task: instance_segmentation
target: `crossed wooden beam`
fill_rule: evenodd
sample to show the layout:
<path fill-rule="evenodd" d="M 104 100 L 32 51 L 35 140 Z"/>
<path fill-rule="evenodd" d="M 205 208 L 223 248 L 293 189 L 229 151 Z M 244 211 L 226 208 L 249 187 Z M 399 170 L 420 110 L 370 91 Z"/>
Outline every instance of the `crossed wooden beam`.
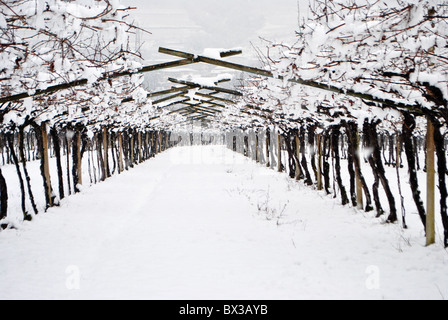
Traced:
<path fill-rule="evenodd" d="M 160 47 L 159 52 L 165 54 L 182 58 L 183 59 L 165 63 L 147 66 L 135 71 L 118 72 L 111 74 L 106 74 L 99 78 L 96 82 L 112 80 L 120 77 L 138 74 L 199 63 L 204 63 L 217 66 L 276 79 L 284 80 L 283 76 L 276 76 L 270 71 L 265 70 L 203 56 Z M 390 107 L 396 109 L 409 111 L 418 114 L 422 114 L 419 105 L 411 105 L 377 97 L 373 95 L 358 92 L 341 88 L 327 84 L 320 83 L 315 81 L 305 80 L 298 78 L 292 78 L 287 81 L 305 86 L 336 93 L 361 99 L 366 102 L 375 104 L 384 107 Z M 83 86 L 88 84 L 88 79 L 81 79 L 72 82 L 51 86 L 43 90 L 37 90 L 31 93 L 27 92 L 6 97 L 0 98 L 0 106 L 6 105 L 6 103 L 25 99 L 25 98 L 54 93 L 58 91 Z M 236 91 L 215 87 L 202 86 L 184 81 L 178 81 L 178 84 L 183 84 L 185 88 L 179 87 L 173 88 L 159 92 L 149 94 L 148 97 L 152 97 L 161 96 L 172 93 L 178 93 L 180 98 L 182 92 L 188 87 L 193 85 L 197 88 L 210 90 L 229 94 L 240 95 Z M 221 58 L 231 57 L 243 53 L 239 50 L 231 50 L 220 53 Z M 127 98 L 122 101 L 127 102 L 132 101 L 132 98 Z"/>
<path fill-rule="evenodd" d="M 165 95 L 168 93 L 178 92 L 161 98 L 152 102 L 155 106 L 163 104 L 164 105 L 158 108 L 163 109 L 167 109 L 174 106 L 178 106 L 178 108 L 168 112 L 168 115 L 179 114 L 185 117 L 189 121 L 209 121 L 213 117 L 223 112 L 226 107 L 223 103 L 230 104 L 235 104 L 234 100 L 218 96 L 218 94 L 224 94 L 238 96 L 242 95 L 240 92 L 223 88 L 216 86 L 205 86 L 198 83 L 170 78 L 169 81 L 176 84 L 185 84 L 185 86 L 179 87 L 174 87 L 171 89 L 153 93 L 153 96 Z M 227 79 L 223 80 L 217 81 L 217 85 L 219 83 L 230 81 Z M 190 91 L 196 89 L 197 91 L 193 95 L 189 95 Z M 149 119 L 152 120 L 160 118 L 160 116 Z M 164 104 L 164 103 L 171 101 L 171 103 Z M 205 91 L 210 91 L 206 93 Z"/>
<path fill-rule="evenodd" d="M 230 99 L 217 96 L 219 94 L 225 94 L 235 96 L 242 96 L 242 93 L 234 90 L 219 87 L 218 84 L 230 81 L 230 79 L 222 79 L 215 82 L 215 86 L 206 85 L 191 81 L 181 80 L 173 78 L 167 79 L 174 84 L 178 85 L 182 85 L 182 87 L 174 87 L 171 89 L 153 93 L 151 96 L 168 95 L 151 103 L 154 105 L 158 105 L 173 100 L 173 102 L 163 106 L 162 108 L 165 108 L 178 105 L 183 106 L 175 110 L 170 111 L 168 114 L 179 114 L 191 121 L 205 121 L 209 118 L 221 113 L 227 107 L 221 103 L 234 104 L 235 102 Z M 194 89 L 198 90 L 192 95 L 187 95 Z M 209 91 L 207 94 L 200 91 Z"/>
<path fill-rule="evenodd" d="M 196 60 L 195 62 L 194 55 L 189 55 L 188 58 L 164 63 L 146 66 L 134 71 L 117 72 L 113 73 L 104 74 L 95 81 L 98 82 L 113 80 L 121 77 L 142 74 L 161 70 L 184 66 L 201 62 Z M 36 90 L 33 92 L 25 92 L 1 98 L 0 99 L 0 105 L 8 103 L 42 95 L 51 94 L 63 90 L 84 86 L 90 83 L 87 79 L 80 79 L 71 82 L 50 86 L 48 88 L 40 90 Z M 220 53 L 221 58 L 224 58 L 242 54 L 242 50 L 228 50 Z M 132 101 L 132 98 L 128 98 L 123 101 L 127 102 Z M 148 97 L 152 96 L 150 93 Z"/>
<path fill-rule="evenodd" d="M 361 99 L 365 102 L 384 107 L 389 107 L 395 109 L 409 111 L 413 113 L 422 115 L 422 113 L 419 105 L 413 105 L 402 103 L 387 99 L 380 98 L 370 94 L 361 93 L 354 90 L 341 88 L 331 85 L 310 80 L 304 80 L 300 78 L 292 78 L 287 81 L 308 87 L 345 95 Z M 285 80 L 283 76 L 276 76 L 270 71 L 243 65 L 221 60 L 203 56 L 197 56 L 189 53 L 160 47 L 159 50 L 160 53 L 183 58 L 192 62 L 199 62 L 248 73 L 281 80 Z"/>

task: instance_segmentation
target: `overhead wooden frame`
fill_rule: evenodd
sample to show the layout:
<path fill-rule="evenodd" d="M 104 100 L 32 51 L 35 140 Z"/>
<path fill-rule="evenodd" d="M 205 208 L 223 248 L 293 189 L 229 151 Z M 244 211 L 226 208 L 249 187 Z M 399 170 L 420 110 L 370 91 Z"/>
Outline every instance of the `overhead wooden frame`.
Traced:
<path fill-rule="evenodd" d="M 189 92 L 187 91 L 181 91 L 181 92 L 176 94 L 165 97 L 154 101 L 152 101 L 153 106 L 154 105 L 161 104 L 161 103 L 175 99 L 181 97 L 185 97 L 185 94 Z"/>
<path fill-rule="evenodd" d="M 166 96 L 151 103 L 154 105 L 158 105 L 173 100 L 172 102 L 161 107 L 164 109 L 178 105 L 183 107 L 170 111 L 168 115 L 178 114 L 188 118 L 205 117 L 205 118 L 214 117 L 222 112 L 227 107 L 222 103 L 231 104 L 235 104 L 234 100 L 217 96 L 220 94 L 225 94 L 235 96 L 241 96 L 242 94 L 237 91 L 219 87 L 218 84 L 230 81 L 230 79 L 222 79 L 215 81 L 215 86 L 206 85 L 192 81 L 183 80 L 172 78 L 168 78 L 170 82 L 178 85 L 182 85 L 182 87 L 173 87 L 170 89 L 154 93 L 152 93 L 152 96 L 161 96 L 165 95 Z M 192 90 L 196 90 L 193 95 L 188 95 Z M 206 93 L 200 92 L 205 90 L 210 92 Z"/>
<path fill-rule="evenodd" d="M 173 93 L 176 93 L 151 102 L 154 106 L 172 100 L 179 98 L 185 98 L 166 105 L 162 107 L 165 108 L 178 104 L 183 104 L 189 101 L 196 101 L 200 103 L 209 104 L 215 107 L 222 108 L 227 108 L 221 103 L 214 102 L 215 100 L 219 102 L 234 103 L 232 100 L 222 98 L 215 95 L 222 93 L 238 95 L 238 94 L 242 94 L 236 91 L 223 88 L 216 86 L 204 86 L 198 83 L 170 78 L 169 81 L 176 84 L 186 84 L 181 87 L 174 87 L 170 89 L 157 92 L 148 95 L 148 97 L 161 96 Z M 215 84 L 223 83 L 231 80 L 229 79 L 216 80 Z M 194 93 L 194 96 L 189 96 L 188 93 L 196 88 L 198 91 Z M 201 90 L 213 91 L 208 94 L 198 92 Z M 124 102 L 132 101 L 130 98 Z M 208 99 L 203 99 L 202 97 L 206 98 Z"/>
<path fill-rule="evenodd" d="M 388 99 L 384 99 L 368 94 L 355 91 L 355 90 L 339 88 L 332 85 L 309 80 L 305 80 L 298 78 L 292 78 L 287 81 L 309 87 L 353 97 L 360 99 L 366 102 L 373 103 L 385 107 L 401 110 L 409 111 L 416 114 L 423 115 L 419 105 L 412 105 L 393 101 Z M 262 76 L 281 80 L 285 80 L 283 76 L 276 76 L 270 71 L 221 60 L 193 54 L 171 49 L 160 47 L 158 52 L 165 54 L 182 58 L 189 59 L 193 62 L 200 62 L 216 66 Z"/>
<path fill-rule="evenodd" d="M 209 94 L 205 94 L 198 92 L 196 94 L 197 96 L 205 98 L 222 102 L 229 104 L 234 104 L 236 103 L 232 100 L 219 97 L 211 95 L 213 94 L 217 94 L 219 92 L 214 92 Z"/>
<path fill-rule="evenodd" d="M 193 97 L 192 101 L 197 101 L 203 103 L 209 104 L 215 107 L 221 108 L 225 109 L 227 107 L 224 105 L 213 102 L 214 99 L 209 99 L 207 100 L 199 98 Z M 185 94 L 184 97 L 186 97 Z"/>
<path fill-rule="evenodd" d="M 194 55 L 188 54 L 186 59 L 179 60 L 146 66 L 134 71 L 129 71 L 110 73 L 104 74 L 95 81 L 95 83 L 116 79 L 122 77 L 147 73 L 167 69 L 199 63 L 201 61 L 196 60 Z M 87 85 L 90 83 L 88 79 L 80 79 L 74 81 L 50 86 L 44 89 L 35 90 L 34 92 L 25 92 L 0 98 L 0 105 L 10 102 L 17 101 L 32 97 L 54 93 L 59 91 L 78 87 Z M 221 58 L 224 58 L 242 54 L 242 50 L 228 50 L 220 53 Z M 132 98 L 126 98 L 127 102 L 132 101 Z"/>
<path fill-rule="evenodd" d="M 224 111 L 216 109 L 215 109 L 211 107 L 206 106 L 202 104 L 191 104 L 187 102 L 182 103 L 193 108 L 199 111 L 202 111 L 210 113 L 215 115 L 216 114 L 221 113 Z"/>
<path fill-rule="evenodd" d="M 200 84 L 193 82 L 184 80 L 180 80 L 172 78 L 168 78 L 169 81 L 173 83 L 188 86 L 195 88 L 199 87 L 199 88 L 217 92 L 222 93 L 224 93 L 236 96 L 244 96 L 241 92 L 234 90 L 219 87 L 215 86 L 211 86 Z"/>
<path fill-rule="evenodd" d="M 149 93 L 146 98 L 152 98 L 167 95 L 173 93 L 177 93 L 181 92 L 184 93 L 188 93 L 190 89 L 191 90 L 196 88 L 200 88 L 200 87 L 199 83 L 195 85 L 186 85 L 182 87 L 174 87 L 174 86 L 170 89 L 168 89 L 156 92 Z M 134 98 L 130 97 L 129 97 L 122 100 L 121 103 L 126 103 L 134 101 Z M 231 80 L 229 79 L 221 79 L 216 82 L 217 84 L 227 82 Z M 169 99 L 165 100 L 161 99 L 160 101 L 156 99 L 156 104 L 159 103 L 169 100 Z M 220 99 L 215 97 L 214 99 Z M 155 104 L 154 100 L 152 104 Z"/>

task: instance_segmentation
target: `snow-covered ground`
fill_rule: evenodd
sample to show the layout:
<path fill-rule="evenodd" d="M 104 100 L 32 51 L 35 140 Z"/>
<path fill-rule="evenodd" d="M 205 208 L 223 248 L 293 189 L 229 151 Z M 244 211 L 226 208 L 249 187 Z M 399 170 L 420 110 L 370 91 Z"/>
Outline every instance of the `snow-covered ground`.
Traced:
<path fill-rule="evenodd" d="M 378 220 L 350 208 L 342 207 L 339 202 L 254 162 L 221 146 L 173 148 L 128 172 L 86 189 L 82 193 L 64 200 L 61 207 L 40 215 L 31 222 L 20 224 L 17 229 L 0 232 L 0 299 L 30 298 L 35 299 L 117 299 L 305 299 L 448 299 L 448 254 L 440 244 L 425 249 L 420 229 L 402 230 L 399 225 L 383 225 Z"/>

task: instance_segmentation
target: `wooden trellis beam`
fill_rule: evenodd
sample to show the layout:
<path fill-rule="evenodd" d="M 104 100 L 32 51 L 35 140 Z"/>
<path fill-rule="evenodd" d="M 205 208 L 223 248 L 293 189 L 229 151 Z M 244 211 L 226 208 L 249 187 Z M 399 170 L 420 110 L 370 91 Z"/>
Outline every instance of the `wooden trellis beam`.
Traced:
<path fill-rule="evenodd" d="M 173 101 L 173 102 L 164 106 L 163 107 L 163 108 L 167 108 L 178 104 L 182 104 L 181 103 L 189 101 L 191 99 L 184 99 L 177 101 Z"/>
<path fill-rule="evenodd" d="M 197 109 L 196 108 L 196 113 L 200 115 L 205 115 L 210 117 L 214 117 L 216 115 L 213 113 L 208 113 L 208 112 Z"/>
<path fill-rule="evenodd" d="M 148 121 L 157 120 L 155 119 L 159 119 L 162 117 L 160 116 L 156 116 L 149 118 Z"/>
<path fill-rule="evenodd" d="M 208 116 L 200 116 L 196 117 L 192 117 L 188 119 L 191 121 L 196 121 L 203 120 L 208 118 Z"/>
<path fill-rule="evenodd" d="M 220 110 L 214 109 L 210 107 L 208 107 L 201 105 L 196 105 L 191 107 L 197 110 L 200 110 L 214 114 L 222 113 L 222 111 Z M 185 104 L 189 105 L 186 103 L 185 103 Z"/>
<path fill-rule="evenodd" d="M 215 117 L 213 116 L 215 115 L 204 112 L 202 112 L 198 110 L 195 110 L 191 112 L 182 116 L 186 117 L 191 116 L 205 115 L 211 117 Z"/>
<path fill-rule="evenodd" d="M 168 80 L 173 83 L 190 86 L 195 87 L 199 87 L 199 88 L 217 92 L 224 93 L 237 96 L 243 96 L 243 94 L 242 93 L 235 90 L 232 90 L 214 86 L 207 86 L 192 82 L 188 81 L 175 79 L 173 78 L 169 78 Z"/>
<path fill-rule="evenodd" d="M 237 104 L 232 100 L 223 98 L 214 96 L 212 94 L 214 93 L 209 94 L 205 94 L 198 92 L 196 95 L 204 98 L 211 99 L 218 101 L 219 101 L 230 104 Z M 218 94 L 218 92 L 216 92 L 213 94 Z"/>
<path fill-rule="evenodd" d="M 184 86 L 182 87 L 173 87 L 170 89 L 165 90 L 151 93 L 148 94 L 148 98 L 161 96 L 173 93 L 182 92 L 187 92 L 192 88 L 188 86 Z"/>
<path fill-rule="evenodd" d="M 223 111 L 218 109 L 213 108 L 213 106 L 208 106 L 204 105 L 204 102 L 195 103 L 191 103 L 187 101 L 183 102 L 178 103 L 181 104 L 188 106 L 192 108 L 201 109 L 201 108 L 205 110 L 217 113 L 221 113 Z"/>
<path fill-rule="evenodd" d="M 169 89 L 157 92 L 150 93 L 146 96 L 149 98 L 161 96 L 173 93 L 182 93 L 179 95 L 173 95 L 170 99 L 170 97 L 163 98 L 152 102 L 153 105 L 161 103 L 180 96 L 187 93 L 191 90 L 196 89 L 201 89 L 199 84 L 195 85 L 190 85 L 179 87 L 173 87 Z M 231 103 L 234 102 L 230 100 L 218 97 L 214 97 L 209 94 L 203 94 L 196 91 L 195 95 L 199 95 L 220 101 Z M 134 101 L 133 97 L 129 97 L 122 100 L 122 103 L 125 103 Z M 222 83 L 230 81 L 230 79 L 223 79 L 216 81 L 217 84 Z M 218 94 L 220 92 L 214 92 L 214 94 Z"/>
<path fill-rule="evenodd" d="M 182 116 L 186 116 L 191 115 L 197 113 L 197 110 L 190 108 L 185 109 L 187 110 L 181 111 L 178 113 L 182 115 Z"/>
<path fill-rule="evenodd" d="M 197 106 L 196 109 L 205 111 L 210 112 L 214 114 L 220 114 L 224 111 L 217 109 L 215 109 L 211 107 L 200 105 L 202 106 Z"/>
<path fill-rule="evenodd" d="M 174 98 L 184 97 L 185 93 L 186 93 L 189 91 L 185 92 L 183 91 L 174 95 L 168 96 L 152 102 L 153 105 L 155 105 L 171 100 L 176 99 Z"/>
<path fill-rule="evenodd" d="M 186 53 L 181 51 L 164 48 L 160 47 L 159 50 L 160 53 L 168 54 L 174 56 L 180 57 L 186 59 L 193 60 L 197 60 L 198 56 L 195 55 L 190 53 Z M 228 50 L 230 51 L 221 52 L 220 54 L 221 58 L 224 58 L 242 54 L 242 50 Z"/>
<path fill-rule="evenodd" d="M 198 107 L 186 107 L 186 109 L 182 110 L 180 110 L 179 114 L 185 115 L 185 113 L 188 113 L 183 111 L 189 110 L 187 111 L 190 112 L 195 113 L 206 114 L 211 116 L 215 116 L 215 113 L 211 111 L 205 110 L 207 109 L 202 109 Z"/>
<path fill-rule="evenodd" d="M 225 109 L 226 107 L 224 105 L 216 103 L 211 100 L 206 100 L 198 98 L 193 98 L 193 101 L 197 101 L 203 103 L 209 104 L 216 107 Z M 184 95 L 184 97 L 188 98 L 188 97 Z"/>
<path fill-rule="evenodd" d="M 117 72 L 112 74 L 105 74 L 101 77 L 97 79 L 96 83 L 116 79 L 122 77 L 136 75 L 171 68 L 194 64 L 200 62 L 195 60 L 195 55 L 188 55 L 188 58 L 180 60 L 163 63 L 142 67 L 141 69 L 134 71 Z M 48 94 L 51 94 L 59 91 L 73 88 L 87 85 L 89 83 L 88 79 L 79 79 L 71 82 L 55 85 L 42 90 L 36 90 L 32 93 L 26 92 L 9 96 L 7 97 L 0 98 L 0 105 L 9 102 L 17 101 L 32 97 Z M 227 51 L 221 52 L 221 57 L 224 58 L 241 54 L 242 50 L 231 50 Z M 132 98 L 128 98 L 124 100 L 131 99 Z"/>
<path fill-rule="evenodd" d="M 147 96 L 147 98 L 149 98 L 161 96 L 173 93 L 182 92 L 188 93 L 187 92 L 192 88 L 188 86 L 184 86 L 182 87 L 173 87 L 170 89 L 165 90 L 157 92 L 149 93 Z M 125 103 L 134 101 L 135 100 L 131 97 L 129 97 L 122 100 L 121 103 Z"/>
<path fill-rule="evenodd" d="M 183 107 L 172 111 L 167 114 L 169 115 L 177 113 L 178 113 L 184 116 L 190 114 L 198 113 L 205 114 L 212 116 L 214 116 L 222 111 L 218 110 L 217 110 L 210 107 L 204 106 L 201 104 L 193 104 L 186 102 L 183 103 L 180 103 L 186 105 L 186 107 Z"/>
<path fill-rule="evenodd" d="M 395 109 L 400 109 L 423 115 L 423 114 L 418 105 L 411 105 L 397 102 L 387 99 L 383 99 L 370 94 L 362 93 L 349 89 L 343 89 L 330 85 L 309 80 L 305 80 L 298 78 L 294 78 L 287 81 L 305 86 L 353 97 L 361 99 L 364 101 L 370 102 Z M 265 77 L 278 79 L 283 81 L 285 77 L 279 76 L 275 76 L 272 72 L 265 70 L 225 61 L 202 56 L 195 56 L 191 54 L 166 48 L 159 48 L 159 52 L 161 53 L 188 59 L 195 62 L 200 62 L 225 68 L 263 76 Z"/>
<path fill-rule="evenodd" d="M 186 106 L 188 107 L 183 107 L 179 109 L 174 110 L 169 112 L 168 115 L 175 114 L 175 113 L 179 113 L 185 110 L 191 110 L 192 106 Z"/>
<path fill-rule="evenodd" d="M 16 101 L 22 100 L 27 98 L 34 97 L 47 94 L 51 94 L 59 91 L 73 88 L 87 85 L 90 82 L 86 79 L 81 79 L 74 81 L 70 82 L 52 86 L 42 90 L 35 90 L 34 93 L 22 93 L 6 97 L 0 98 L 0 104 Z M 115 73 L 111 75 L 104 75 L 98 79 L 97 79 L 96 83 L 104 81 L 112 80 L 120 77 L 129 76 L 155 71 L 187 65 L 191 64 L 196 63 L 190 59 L 185 59 L 176 61 L 153 65 L 144 67 L 141 69 L 134 72 L 130 72 L 128 71 Z"/>

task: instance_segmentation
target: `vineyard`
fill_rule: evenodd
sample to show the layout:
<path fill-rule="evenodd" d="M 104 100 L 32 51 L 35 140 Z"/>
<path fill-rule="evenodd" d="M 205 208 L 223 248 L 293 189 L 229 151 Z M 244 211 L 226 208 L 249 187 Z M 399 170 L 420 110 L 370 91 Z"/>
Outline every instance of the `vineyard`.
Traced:
<path fill-rule="evenodd" d="M 146 65 L 136 39 L 139 33 L 150 33 L 136 25 L 131 15 L 137 8 L 122 6 L 119 1 L 105 0 L 62 1 L 0 0 L 0 230 L 20 230 L 25 222 L 33 223 L 36 217 L 59 205 L 71 195 L 90 192 L 88 187 L 102 183 L 135 168 L 171 149 L 204 145 L 222 145 L 253 160 L 261 166 L 283 173 L 324 197 L 364 214 L 377 224 L 396 225 L 403 229 L 418 229 L 423 244 L 448 246 L 447 132 L 448 104 L 448 5 L 445 1 L 345 0 L 336 1 L 310 0 L 308 17 L 302 18 L 295 34 L 295 42 L 290 44 L 265 41 L 266 48 L 256 48 L 259 59 L 258 67 L 233 62 L 232 58 L 244 53 L 239 49 L 208 49 L 198 54 L 160 47 L 159 54 L 171 61 Z M 158 92 L 144 89 L 145 75 L 163 70 L 196 65 L 210 65 L 220 72 L 218 76 L 197 78 L 186 76 L 167 79 Z"/>

